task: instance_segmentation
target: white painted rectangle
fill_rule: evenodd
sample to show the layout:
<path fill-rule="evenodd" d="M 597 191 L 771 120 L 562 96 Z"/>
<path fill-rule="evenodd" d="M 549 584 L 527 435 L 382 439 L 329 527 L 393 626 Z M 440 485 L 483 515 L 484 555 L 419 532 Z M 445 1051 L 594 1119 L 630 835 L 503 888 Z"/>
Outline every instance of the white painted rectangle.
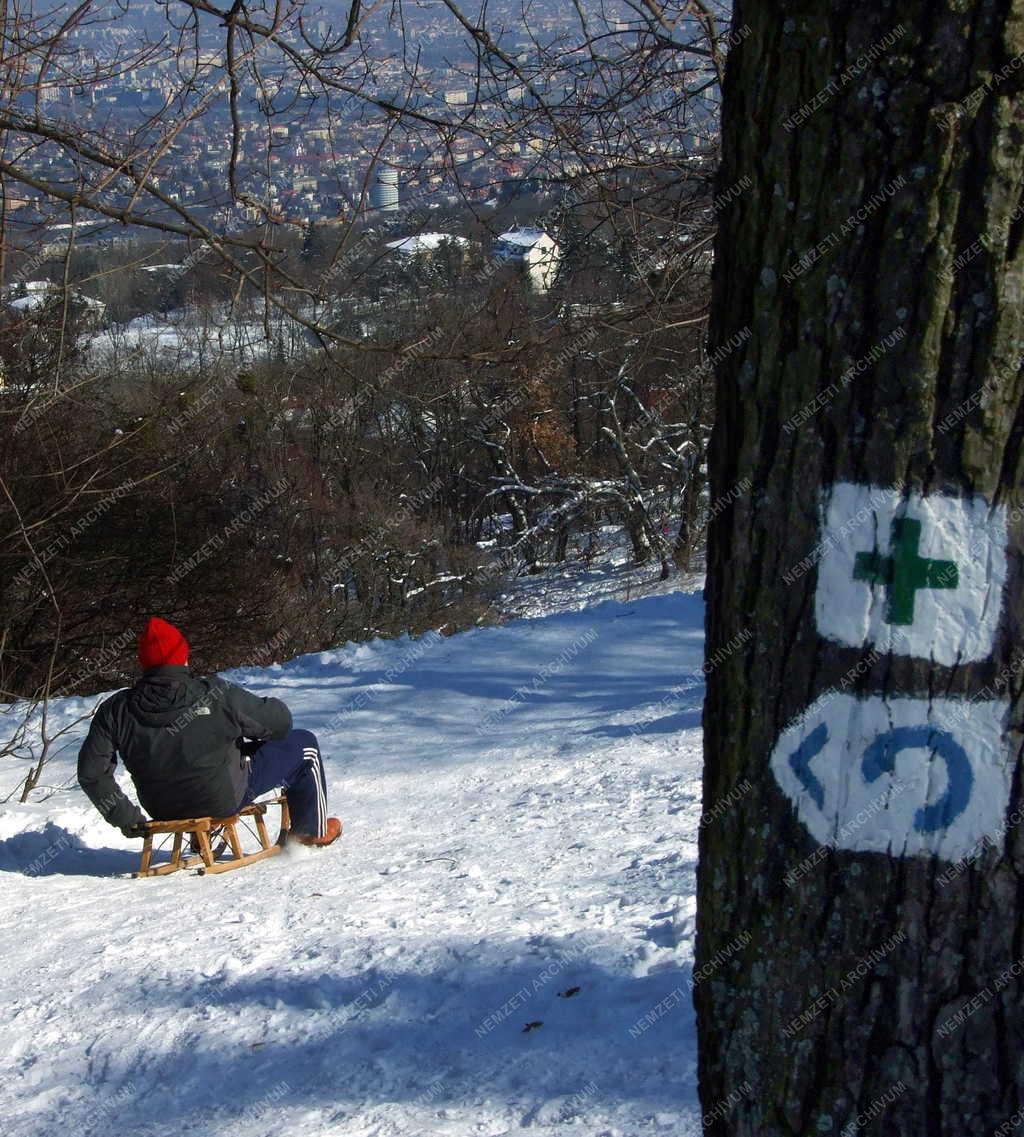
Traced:
<path fill-rule="evenodd" d="M 945 666 L 984 659 L 992 653 L 1001 614 L 1007 571 L 1007 518 L 1005 506 L 991 506 L 981 497 L 958 498 L 945 495 L 905 495 L 896 489 L 839 482 L 823 491 L 821 510 L 821 539 L 815 600 L 816 623 L 821 636 L 855 648 L 872 645 L 882 652 L 924 658 Z M 857 578 L 859 554 L 889 558 L 893 555 L 894 523 L 906 519 L 920 524 L 919 557 L 956 566 L 956 587 L 922 587 L 914 596 L 912 624 L 892 623 L 888 606 L 890 590 L 886 585 Z"/>

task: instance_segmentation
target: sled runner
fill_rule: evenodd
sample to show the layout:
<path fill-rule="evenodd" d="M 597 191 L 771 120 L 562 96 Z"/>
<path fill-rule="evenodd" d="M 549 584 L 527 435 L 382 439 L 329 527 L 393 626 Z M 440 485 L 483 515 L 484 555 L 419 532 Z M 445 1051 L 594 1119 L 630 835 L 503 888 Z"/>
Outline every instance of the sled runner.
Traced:
<path fill-rule="evenodd" d="M 134 878 L 164 875 L 183 869 L 197 868 L 199 875 L 226 872 L 276 855 L 281 852 L 290 827 L 289 809 L 285 797 L 282 795 L 242 807 L 234 816 L 222 818 L 197 818 L 169 821 L 151 821 L 147 823 L 139 871 L 132 874 Z M 153 841 L 168 836 L 173 837 L 170 861 L 152 867 Z M 280 805 L 281 814 L 279 834 L 274 845 L 270 842 L 265 819 L 267 806 Z M 258 840 L 260 848 L 256 852 L 244 853 L 239 828 Z M 185 848 L 185 837 L 190 840 Z"/>

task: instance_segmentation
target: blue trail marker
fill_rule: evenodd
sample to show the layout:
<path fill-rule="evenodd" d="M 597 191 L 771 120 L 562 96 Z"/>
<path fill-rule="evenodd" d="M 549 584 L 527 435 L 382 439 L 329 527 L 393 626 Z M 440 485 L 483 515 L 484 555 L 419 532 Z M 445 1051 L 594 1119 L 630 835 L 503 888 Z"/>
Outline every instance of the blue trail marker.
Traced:
<path fill-rule="evenodd" d="M 999 845 L 1006 829 L 1015 759 L 1005 729 L 1010 706 L 1007 701 L 941 697 L 865 696 L 831 692 L 820 697 L 781 732 L 769 760 L 778 787 L 792 803 L 799 820 L 819 844 L 839 849 L 880 853 L 892 856 L 935 856 L 954 862 L 970 854 L 983 839 Z"/>
<path fill-rule="evenodd" d="M 903 727 L 890 731 L 875 740 L 866 750 L 862 762 L 862 770 L 865 778 L 870 784 L 886 773 L 894 774 L 896 756 L 903 750 L 925 749 L 939 756 L 945 761 L 947 769 L 947 789 L 939 800 L 918 809 L 914 821 L 915 830 L 928 833 L 946 829 L 967 809 L 974 781 L 970 762 L 965 751 L 949 732 L 935 730 L 926 724 L 918 726 Z"/>
<path fill-rule="evenodd" d="M 790 765 L 797 778 L 820 810 L 824 808 L 825 791 L 822 783 L 810 768 L 810 761 L 821 753 L 829 738 L 827 723 L 820 723 L 811 734 L 801 741 L 800 745 L 790 756 Z"/>

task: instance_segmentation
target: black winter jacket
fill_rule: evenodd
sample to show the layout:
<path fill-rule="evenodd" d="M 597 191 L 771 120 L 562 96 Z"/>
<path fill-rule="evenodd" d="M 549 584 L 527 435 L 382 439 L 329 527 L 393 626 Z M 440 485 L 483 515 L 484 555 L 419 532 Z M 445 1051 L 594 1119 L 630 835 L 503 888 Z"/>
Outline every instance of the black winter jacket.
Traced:
<path fill-rule="evenodd" d="M 193 678 L 185 666 L 164 666 L 148 670 L 133 687 L 118 692 L 99 706 L 78 759 L 78 782 L 107 821 L 124 830 L 146 819 L 118 786 L 113 775 L 119 754 L 134 782 L 141 805 L 153 819 L 163 820 L 232 815 L 241 803 L 247 788 L 247 761 L 242 748 L 242 739 L 282 739 L 292 727 L 292 716 L 285 703 L 273 698 L 262 698 L 217 677 Z"/>

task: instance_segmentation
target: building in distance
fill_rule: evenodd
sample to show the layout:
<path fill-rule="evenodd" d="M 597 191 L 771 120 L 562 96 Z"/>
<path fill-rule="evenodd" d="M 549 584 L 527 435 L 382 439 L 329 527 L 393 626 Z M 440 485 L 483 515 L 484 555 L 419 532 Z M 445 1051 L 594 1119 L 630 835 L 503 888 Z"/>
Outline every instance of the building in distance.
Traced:
<path fill-rule="evenodd" d="M 545 291 L 551 287 L 557 274 L 561 258 L 560 246 L 545 231 L 535 228 L 517 227 L 498 235 L 491 252 L 498 261 L 515 265 L 524 269 L 532 284 L 541 291 Z"/>
<path fill-rule="evenodd" d="M 394 212 L 399 211 L 399 191 L 398 170 L 386 168 L 378 168 L 373 182 L 370 189 L 370 208 L 375 211 Z"/>
<path fill-rule="evenodd" d="M 418 234 L 390 241 L 385 244 L 388 249 L 405 256 L 413 256 L 432 253 L 436 252 L 443 244 L 448 243 L 461 247 L 469 246 L 469 242 L 467 238 L 436 232 L 424 232 Z"/>

